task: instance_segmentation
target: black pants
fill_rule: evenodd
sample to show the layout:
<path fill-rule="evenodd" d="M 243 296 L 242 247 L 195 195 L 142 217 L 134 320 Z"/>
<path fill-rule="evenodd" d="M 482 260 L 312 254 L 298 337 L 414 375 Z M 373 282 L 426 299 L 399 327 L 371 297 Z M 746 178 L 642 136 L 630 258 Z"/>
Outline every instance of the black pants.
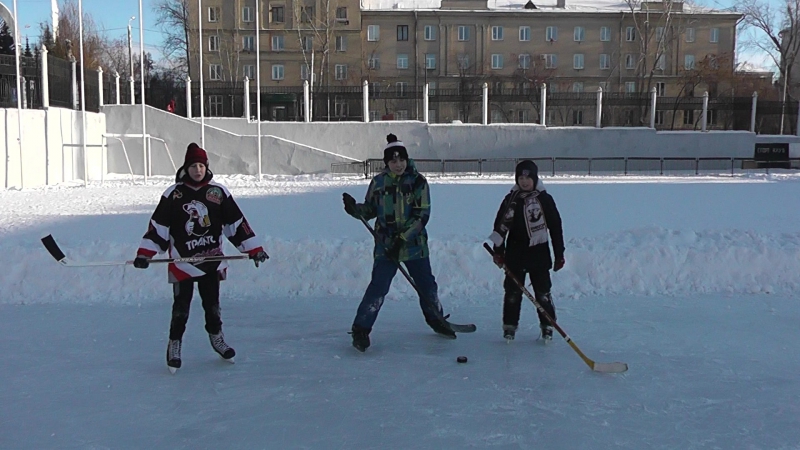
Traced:
<path fill-rule="evenodd" d="M 523 295 L 522 291 L 516 283 L 510 277 L 506 276 L 504 282 L 504 291 L 505 289 L 503 312 L 503 324 L 506 325 L 518 326 L 521 308 L 521 303 Z M 554 320 L 556 320 L 555 308 L 550 295 L 552 284 L 549 270 L 543 270 L 528 273 L 535 297 L 537 301 Z M 524 283 L 526 271 L 523 269 L 511 269 L 511 271 L 519 282 Z M 540 325 L 552 325 L 548 319 L 537 309 Z"/>
<path fill-rule="evenodd" d="M 196 280 L 198 287 L 198 291 L 202 301 L 202 305 L 205 313 L 205 329 L 210 334 L 217 334 L 221 331 L 222 323 L 220 315 L 219 298 L 220 282 L 218 273 L 214 272 L 205 276 L 179 282 L 173 284 L 173 305 L 169 336 L 170 340 L 181 340 L 186 328 L 193 294 L 193 288 Z"/>

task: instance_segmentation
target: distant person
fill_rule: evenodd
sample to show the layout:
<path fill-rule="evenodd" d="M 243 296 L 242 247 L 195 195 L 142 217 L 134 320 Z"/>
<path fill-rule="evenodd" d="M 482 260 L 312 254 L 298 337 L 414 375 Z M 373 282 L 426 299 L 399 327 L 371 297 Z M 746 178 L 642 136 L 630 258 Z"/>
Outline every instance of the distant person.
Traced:
<path fill-rule="evenodd" d="M 378 237 L 375 242 L 371 280 L 359 306 L 351 329 L 352 345 L 359 351 L 364 352 L 370 345 L 369 336 L 400 263 L 404 264 L 420 292 L 419 302 L 427 324 L 438 334 L 455 339 L 456 333 L 444 316 L 438 296 L 438 287 L 432 272 L 429 258 L 428 237 L 426 228 L 430 215 L 430 196 L 428 184 L 424 176 L 418 172 L 403 143 L 393 134 L 388 134 L 383 159 L 386 168 L 373 178 L 369 186 L 364 203 L 359 203 L 349 194 L 343 193 L 344 210 L 351 216 L 365 220 L 376 219 L 374 229 Z"/>
<path fill-rule="evenodd" d="M 168 103 L 166 109 L 169 113 L 175 113 L 175 109 L 176 105 L 175 99 L 173 97 Z"/>
<path fill-rule="evenodd" d="M 223 256 L 223 234 L 241 253 L 247 253 L 257 266 L 269 258 L 227 188 L 212 180 L 214 174 L 209 170 L 207 152 L 192 142 L 187 149 L 184 163 L 176 173 L 176 183 L 164 192 L 150 220 L 148 228 L 142 240 L 133 264 L 136 268 L 145 269 L 149 267 L 150 259 L 157 254 L 168 251 L 171 258 Z M 212 348 L 224 359 L 232 363 L 236 352 L 224 340 L 219 302 L 220 281 L 226 278 L 227 265 L 225 261 L 205 261 L 196 263 L 179 262 L 168 264 L 168 281 L 173 284 L 173 304 L 166 360 L 169 369 L 173 374 L 181 365 L 181 348 L 193 294 L 193 286 L 196 281 L 205 314 L 205 328 L 208 333 Z"/>
<path fill-rule="evenodd" d="M 499 266 L 505 266 L 521 283 L 525 283 L 525 273 L 529 276 L 536 300 L 554 321 L 556 314 L 550 291 L 552 286 L 549 270 L 559 271 L 565 265 L 564 250 L 565 252 L 561 217 L 552 196 L 546 192 L 544 185 L 538 177 L 538 168 L 533 161 L 523 160 L 515 167 L 515 185 L 503 200 L 497 214 L 490 239 L 494 245 L 494 262 Z M 505 293 L 503 304 L 503 330 L 505 340 L 513 340 L 518 327 L 521 309 L 522 291 L 510 276 L 506 276 L 503 285 Z M 537 310 L 542 338 L 546 341 L 552 340 L 552 323 L 541 313 Z M 548 236 L 548 230 L 551 238 L 555 262 L 551 258 Z"/>

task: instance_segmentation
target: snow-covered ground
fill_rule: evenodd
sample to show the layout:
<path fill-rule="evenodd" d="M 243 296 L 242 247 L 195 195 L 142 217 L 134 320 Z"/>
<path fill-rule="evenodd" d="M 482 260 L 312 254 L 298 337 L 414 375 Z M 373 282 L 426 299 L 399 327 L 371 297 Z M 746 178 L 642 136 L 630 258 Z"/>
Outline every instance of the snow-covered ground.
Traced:
<path fill-rule="evenodd" d="M 230 188 L 257 233 L 264 238 L 271 259 L 258 270 L 249 262 L 233 262 L 221 294 L 226 336 L 238 352 L 236 365 L 225 364 L 211 351 L 196 300 L 184 342 L 184 367 L 173 377 L 164 363 L 171 298 L 163 266 L 141 271 L 131 267 L 67 268 L 56 264 L 38 240 L 50 232 L 72 260 L 131 260 L 158 197 L 171 181 L 160 177 L 143 186 L 122 178 L 97 185 L 0 192 L 0 318 L 2 363 L 0 370 L 0 449 L 211 448 L 305 448 L 444 449 L 457 448 L 800 449 L 798 324 L 800 320 L 800 177 L 788 173 L 730 177 L 561 177 L 544 179 L 564 218 L 567 266 L 552 277 L 560 324 L 588 356 L 600 362 L 626 361 L 631 369 L 623 375 L 594 374 L 559 336 L 548 346 L 540 343 L 533 306 L 525 304 L 517 340 L 506 345 L 501 330 L 502 275 L 481 247 L 512 177 L 431 177 L 433 213 L 429 226 L 433 266 L 445 310 L 457 322 L 476 322 L 479 331 L 451 341 L 436 337 L 425 325 L 409 284 L 398 275 L 373 333 L 373 346 L 363 355 L 351 348 L 347 331 L 370 276 L 372 242 L 362 225 L 342 212 L 341 192 L 363 197 L 368 181 L 359 178 L 307 177 L 218 177 Z M 469 356 L 468 364 L 455 363 L 458 355 Z"/>

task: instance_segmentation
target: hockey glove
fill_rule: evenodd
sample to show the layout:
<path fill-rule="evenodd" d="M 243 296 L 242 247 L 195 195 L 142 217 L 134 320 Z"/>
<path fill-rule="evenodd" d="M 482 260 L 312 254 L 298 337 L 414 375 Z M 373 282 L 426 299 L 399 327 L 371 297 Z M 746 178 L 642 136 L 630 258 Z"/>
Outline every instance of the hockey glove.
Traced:
<path fill-rule="evenodd" d="M 498 267 L 502 269 L 505 264 L 504 251 L 505 250 L 501 247 L 494 247 L 493 252 L 494 250 L 493 257 L 493 261 Z"/>
<path fill-rule="evenodd" d="M 566 258 L 562 257 L 558 259 L 554 263 L 553 267 L 553 271 L 556 272 L 560 270 L 564 267 L 565 263 L 565 259 Z"/>
<path fill-rule="evenodd" d="M 134 268 L 142 269 L 146 269 L 149 267 L 150 263 L 149 258 L 148 258 L 144 256 L 138 256 L 134 259 L 133 264 Z"/>
<path fill-rule="evenodd" d="M 343 193 L 342 198 L 343 196 L 343 202 L 345 211 L 350 215 L 355 216 L 357 212 L 356 200 L 352 196 L 347 193 Z"/>
<path fill-rule="evenodd" d="M 269 259 L 269 255 L 262 249 L 257 250 L 249 254 L 249 259 L 254 260 L 255 267 L 259 267 L 259 264 L 264 262 Z"/>

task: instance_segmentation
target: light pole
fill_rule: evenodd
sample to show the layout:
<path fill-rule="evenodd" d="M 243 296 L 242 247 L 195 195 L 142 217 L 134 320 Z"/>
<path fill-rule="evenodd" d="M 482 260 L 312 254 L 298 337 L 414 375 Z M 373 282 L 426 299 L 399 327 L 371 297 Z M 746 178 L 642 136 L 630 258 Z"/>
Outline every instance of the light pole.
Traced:
<path fill-rule="evenodd" d="M 131 16 L 128 23 L 127 29 L 128 37 L 128 45 L 129 67 L 129 71 L 130 77 L 133 77 L 133 71 L 132 44 L 132 38 L 131 21 L 135 20 L 135 16 Z"/>

